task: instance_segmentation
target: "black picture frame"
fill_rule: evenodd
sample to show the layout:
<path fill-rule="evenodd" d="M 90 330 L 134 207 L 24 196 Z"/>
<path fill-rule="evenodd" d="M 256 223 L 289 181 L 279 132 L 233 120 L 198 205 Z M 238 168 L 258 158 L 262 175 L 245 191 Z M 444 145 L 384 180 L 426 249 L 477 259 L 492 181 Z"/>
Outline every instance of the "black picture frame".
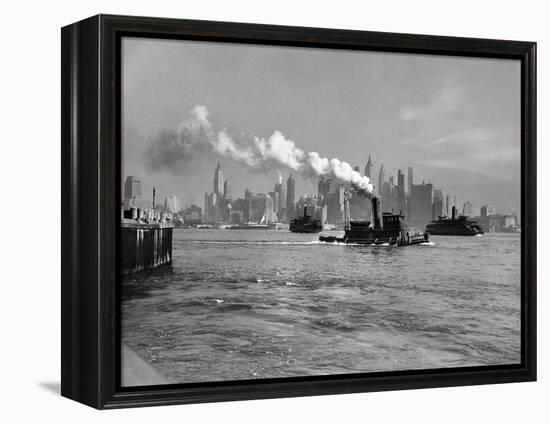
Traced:
<path fill-rule="evenodd" d="M 65 27 L 61 30 L 62 58 L 61 126 L 62 164 L 62 285 L 62 356 L 61 395 L 98 409 L 158 405 L 333 394 L 373 391 L 532 381 L 536 378 L 536 42 L 526 42 L 266 25 L 106 15 L 98 15 Z M 522 206 L 521 213 L 521 365 L 471 367 L 275 379 L 120 388 L 120 296 L 118 271 L 120 211 L 120 39 L 125 35 L 154 38 L 164 38 L 275 45 L 493 58 L 517 59 L 521 61 L 521 181 Z"/>

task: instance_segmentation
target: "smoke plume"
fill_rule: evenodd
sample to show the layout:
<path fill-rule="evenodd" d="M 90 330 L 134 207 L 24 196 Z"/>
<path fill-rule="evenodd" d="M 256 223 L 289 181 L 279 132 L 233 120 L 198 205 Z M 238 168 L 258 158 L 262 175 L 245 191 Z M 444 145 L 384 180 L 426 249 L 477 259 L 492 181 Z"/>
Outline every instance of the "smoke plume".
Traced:
<path fill-rule="evenodd" d="M 166 169 L 170 169 L 176 173 L 180 173 L 200 154 L 211 154 L 212 150 L 211 142 L 216 136 L 208 119 L 208 111 L 206 107 L 202 106 L 195 106 L 190 112 L 189 118 L 179 124 L 178 128 L 174 130 L 163 130 L 159 132 L 149 145 L 145 152 L 145 157 L 149 169 L 156 171 Z"/>
<path fill-rule="evenodd" d="M 188 162 L 197 154 L 212 152 L 242 164 L 251 170 L 264 172 L 272 170 L 278 171 L 282 168 L 286 168 L 308 178 L 321 177 L 330 178 L 349 186 L 356 191 L 365 195 L 372 195 L 373 187 L 369 178 L 353 170 L 352 166 L 348 163 L 335 158 L 331 159 L 323 157 L 316 152 L 305 152 L 296 146 L 295 142 L 286 138 L 280 131 L 276 131 L 267 138 L 253 136 L 244 140 L 233 137 L 225 130 L 215 132 L 208 118 L 208 109 L 204 106 L 196 106 L 191 110 L 190 117 L 179 125 L 177 131 L 162 131 L 155 139 L 146 152 L 150 168 L 154 170 L 165 168 L 175 169 L 183 163 Z"/>

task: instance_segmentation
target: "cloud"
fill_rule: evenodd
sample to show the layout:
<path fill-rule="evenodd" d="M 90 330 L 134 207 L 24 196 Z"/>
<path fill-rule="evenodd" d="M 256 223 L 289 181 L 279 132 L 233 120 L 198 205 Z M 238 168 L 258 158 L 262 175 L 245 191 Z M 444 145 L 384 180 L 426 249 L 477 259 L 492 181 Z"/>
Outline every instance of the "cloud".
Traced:
<path fill-rule="evenodd" d="M 419 161 L 419 164 L 425 166 L 433 168 L 443 169 L 447 171 L 449 170 L 458 171 L 465 174 L 471 174 L 483 176 L 504 181 L 516 182 L 516 177 L 506 172 L 500 172 L 481 166 L 477 166 L 470 161 L 460 158 L 458 159 L 440 159 Z"/>
<path fill-rule="evenodd" d="M 457 143 L 461 145 L 470 144 L 476 144 L 480 142 L 485 142 L 493 140 L 496 138 L 496 131 L 485 128 L 479 127 L 477 128 L 460 129 L 460 130 L 442 134 L 438 131 L 433 130 L 431 134 L 422 132 L 413 137 L 406 139 L 401 143 L 404 145 L 410 145 L 421 148 L 426 147 L 432 147 L 445 144 Z"/>
<path fill-rule="evenodd" d="M 400 117 L 405 125 L 406 134 L 400 145 L 419 151 L 414 154 L 421 154 L 424 158 L 418 163 L 436 168 L 472 173 L 500 179 L 510 179 L 506 166 L 515 161 L 519 163 L 520 156 L 519 139 L 514 143 L 514 128 L 511 123 L 491 120 L 491 114 L 478 108 L 473 94 L 467 95 L 458 82 L 449 77 L 438 92 L 425 103 L 401 108 Z"/>
<path fill-rule="evenodd" d="M 425 104 L 417 105 L 411 105 L 403 107 L 400 111 L 400 118 L 405 121 L 422 121 L 434 119 L 443 115 L 449 114 L 456 110 L 460 106 L 461 92 L 452 79 L 448 78 L 445 82 L 443 86 L 435 96 Z"/>

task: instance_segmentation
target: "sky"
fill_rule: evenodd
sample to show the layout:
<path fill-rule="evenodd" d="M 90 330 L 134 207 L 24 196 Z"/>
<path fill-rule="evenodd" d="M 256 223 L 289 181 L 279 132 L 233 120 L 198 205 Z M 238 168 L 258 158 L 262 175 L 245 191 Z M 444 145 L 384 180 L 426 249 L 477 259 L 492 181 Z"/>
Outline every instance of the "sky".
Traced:
<path fill-rule="evenodd" d="M 268 137 L 278 130 L 305 152 L 317 152 L 323 157 L 339 159 L 364 168 L 370 154 L 374 164 L 375 186 L 380 165 L 384 165 L 386 180 L 400 169 L 407 175 L 409 165 L 414 168 L 414 183 L 429 182 L 445 194 L 457 195 L 457 203 L 473 202 L 476 214 L 484 203 L 494 205 L 499 213 L 520 212 L 520 62 L 513 60 L 270 46 L 125 37 L 122 42 L 122 175 L 140 175 L 145 199 L 156 187 L 158 200 L 174 193 L 185 207 L 193 202 L 203 207 L 204 193 L 212 191 L 214 171 L 218 161 L 235 197 L 243 197 L 245 188 L 262 193 L 270 192 L 278 178 L 277 169 L 252 170 L 226 157 L 215 154 L 208 144 L 190 160 L 171 160 L 169 166 L 151 166 L 151 152 L 163 135 L 175 133 L 182 122 L 189 119 L 191 110 L 199 105 L 207 108 L 209 121 L 215 131 L 224 131 L 245 143 L 255 137 Z M 297 196 L 316 193 L 316 181 L 294 174 Z M 291 171 L 281 167 L 285 181 Z"/>

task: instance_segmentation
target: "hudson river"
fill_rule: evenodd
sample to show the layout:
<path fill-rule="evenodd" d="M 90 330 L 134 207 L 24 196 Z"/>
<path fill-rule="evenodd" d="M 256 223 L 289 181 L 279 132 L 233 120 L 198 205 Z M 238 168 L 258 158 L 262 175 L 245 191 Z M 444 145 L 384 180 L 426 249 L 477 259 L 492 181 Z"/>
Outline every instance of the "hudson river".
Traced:
<path fill-rule="evenodd" d="M 453 367 L 520 363 L 520 234 L 489 234 L 479 237 L 431 237 L 432 244 L 407 247 L 338 245 L 318 243 L 318 234 L 294 234 L 286 231 L 250 230 L 186 230 L 174 229 L 173 267 L 125 277 L 122 283 L 122 341 L 170 383 L 179 383 Z"/>

